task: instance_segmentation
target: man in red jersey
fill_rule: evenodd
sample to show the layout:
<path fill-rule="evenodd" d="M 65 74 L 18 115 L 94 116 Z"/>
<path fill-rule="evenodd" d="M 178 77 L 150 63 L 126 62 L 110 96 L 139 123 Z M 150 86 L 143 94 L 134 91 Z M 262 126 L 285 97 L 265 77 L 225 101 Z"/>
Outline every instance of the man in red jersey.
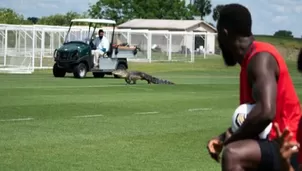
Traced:
<path fill-rule="evenodd" d="M 271 44 L 255 41 L 251 30 L 252 24 L 252 18 L 248 9 L 242 5 L 236 4 L 227 4 L 220 12 L 220 16 L 217 23 L 218 41 L 224 61 L 227 66 L 234 66 L 239 63 L 241 67 L 240 76 L 240 104 L 249 103 L 255 104 L 255 106 L 247 117 L 242 126 L 227 139 L 225 133 L 210 140 L 208 144 L 208 149 L 211 156 L 217 160 L 221 149 L 222 144 L 224 147 L 222 158 L 222 171 L 243 171 L 247 170 L 272 171 L 281 171 L 280 147 L 276 141 L 271 141 L 277 137 L 276 131 L 272 129 L 267 140 L 260 140 L 255 138 L 272 122 L 276 124 L 277 122 L 282 132 L 286 126 L 293 135 L 291 141 L 296 142 L 298 125 L 301 117 L 301 112 L 299 100 L 296 93 L 285 62 L 283 58 L 275 48 Z M 293 155 L 291 164 L 297 170 L 297 156 Z"/>

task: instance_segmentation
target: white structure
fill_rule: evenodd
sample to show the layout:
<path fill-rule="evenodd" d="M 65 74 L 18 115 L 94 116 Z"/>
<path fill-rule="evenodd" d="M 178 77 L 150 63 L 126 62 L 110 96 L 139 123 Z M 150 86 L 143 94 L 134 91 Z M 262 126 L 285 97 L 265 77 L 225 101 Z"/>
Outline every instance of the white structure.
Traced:
<path fill-rule="evenodd" d="M 191 34 L 191 36 L 187 36 L 184 38 L 183 49 L 181 50 L 187 50 L 193 52 L 201 47 L 205 47 L 207 49 L 206 53 L 215 53 L 215 42 L 216 36 L 201 36 L 209 33 L 212 34 L 217 33 L 216 28 L 205 22 L 201 20 L 175 20 L 153 19 L 133 19 L 118 26 L 119 29 L 130 29 L 134 30 L 139 29 L 143 29 L 151 31 L 165 30 L 166 31 L 173 32 L 194 33 L 198 33 L 193 40 L 192 36 L 195 34 Z M 154 43 L 161 47 L 165 50 L 165 44 L 160 44 L 160 42 L 163 43 L 166 38 L 163 36 L 157 36 L 152 39 Z M 176 52 L 179 50 L 173 44 L 172 46 L 172 52 Z M 176 43 L 183 37 L 179 36 L 174 38 Z M 174 41 L 172 38 L 172 44 Z M 191 45 L 194 44 L 194 46 Z"/>
<path fill-rule="evenodd" d="M 54 63 L 53 56 L 54 50 L 62 45 L 69 27 L 38 25 L 10 25 L 0 24 L 0 72 L 31 73 L 36 69 L 51 69 Z M 126 42 L 133 45 L 136 45 L 142 50 L 138 52 L 136 59 L 131 59 L 128 61 L 145 61 L 149 62 L 158 61 L 177 61 L 194 62 L 196 57 L 201 57 L 205 58 L 207 54 L 214 50 L 214 47 L 209 48 L 207 47 L 203 48 L 197 47 L 194 44 L 196 37 L 204 37 L 206 42 L 211 39 L 215 40 L 216 33 L 185 31 L 152 30 L 140 29 L 119 29 L 116 29 L 114 43 L 121 43 Z M 71 40 L 84 40 L 87 38 L 88 26 L 75 26 L 71 29 L 71 33 L 68 39 Z M 112 28 L 103 27 L 108 39 L 111 40 Z M 195 52 L 194 50 L 190 51 L 181 49 L 185 46 L 189 49 L 202 49 L 205 53 L 200 54 L 200 51 Z"/>

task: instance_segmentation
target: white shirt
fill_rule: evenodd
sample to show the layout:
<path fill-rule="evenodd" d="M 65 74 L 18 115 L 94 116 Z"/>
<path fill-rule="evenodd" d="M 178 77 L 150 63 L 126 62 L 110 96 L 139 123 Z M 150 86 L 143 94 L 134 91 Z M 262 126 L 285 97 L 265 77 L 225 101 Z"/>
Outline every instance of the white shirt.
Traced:
<path fill-rule="evenodd" d="M 109 49 L 110 44 L 108 40 L 104 35 L 101 40 L 99 36 L 97 36 L 94 41 L 94 43 L 96 47 L 98 50 L 102 50 L 104 48 L 107 50 L 105 51 L 106 53 Z"/>

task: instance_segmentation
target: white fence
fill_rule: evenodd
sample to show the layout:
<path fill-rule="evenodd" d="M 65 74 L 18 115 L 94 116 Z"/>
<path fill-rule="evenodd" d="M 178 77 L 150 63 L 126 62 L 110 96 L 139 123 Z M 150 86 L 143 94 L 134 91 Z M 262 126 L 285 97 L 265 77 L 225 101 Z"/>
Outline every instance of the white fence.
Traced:
<path fill-rule="evenodd" d="M 140 50 L 135 58 L 128 60 L 137 61 L 144 61 L 148 62 L 161 61 L 175 61 L 194 62 L 196 58 L 206 58 L 207 55 L 212 54 L 217 54 L 216 41 L 216 34 L 207 33 L 185 32 L 158 31 L 144 30 L 116 29 L 114 43 L 127 43 L 138 46 Z M 62 45 L 69 27 L 38 25 L 10 25 L 0 24 L 0 68 L 9 68 L 17 65 L 20 68 L 30 68 L 31 73 L 34 69 L 51 68 L 53 65 L 53 54 L 54 50 Z M 71 40 L 83 40 L 87 38 L 88 28 L 85 26 L 74 26 L 68 39 Z M 103 28 L 109 40 L 111 40 L 112 28 Z"/>

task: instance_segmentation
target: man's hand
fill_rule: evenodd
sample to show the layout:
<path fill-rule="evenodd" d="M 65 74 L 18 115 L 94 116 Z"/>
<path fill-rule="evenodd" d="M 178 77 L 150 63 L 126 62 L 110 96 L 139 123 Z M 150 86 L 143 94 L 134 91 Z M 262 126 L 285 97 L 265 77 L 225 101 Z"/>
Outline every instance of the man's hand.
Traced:
<path fill-rule="evenodd" d="M 286 127 L 282 134 L 277 123 L 276 122 L 273 126 L 277 133 L 277 138 L 273 140 L 277 142 L 280 148 L 281 166 L 281 170 L 284 171 L 294 171 L 294 170 L 290 163 L 290 158 L 292 155 L 293 154 L 298 152 L 299 150 L 299 144 L 294 142 L 291 142 L 292 135 L 288 129 Z"/>
<path fill-rule="evenodd" d="M 220 162 L 220 156 L 219 156 L 223 148 L 223 141 L 222 141 L 217 137 L 218 138 L 214 138 L 209 141 L 207 147 L 209 153 L 212 159 L 213 158 L 215 161 Z"/>

